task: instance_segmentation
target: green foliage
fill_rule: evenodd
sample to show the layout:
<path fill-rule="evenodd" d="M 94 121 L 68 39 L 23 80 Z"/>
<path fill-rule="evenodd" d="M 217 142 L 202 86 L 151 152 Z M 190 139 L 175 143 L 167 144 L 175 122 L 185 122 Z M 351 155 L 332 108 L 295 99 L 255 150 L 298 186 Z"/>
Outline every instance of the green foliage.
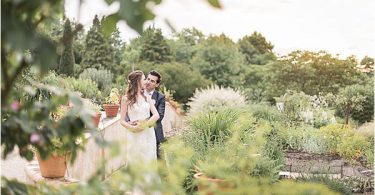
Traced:
<path fill-rule="evenodd" d="M 114 48 L 104 36 L 102 33 L 102 28 L 101 24 L 97 16 L 93 19 L 93 24 L 86 36 L 85 43 L 85 48 L 83 52 L 83 60 L 81 64 L 81 69 L 91 68 L 100 69 L 105 69 L 114 70 Z"/>
<path fill-rule="evenodd" d="M 364 178 L 356 176 L 352 176 L 354 177 L 345 177 L 341 179 L 345 184 L 347 186 L 351 189 L 352 189 L 352 192 L 357 193 L 362 193 L 366 194 L 366 192 L 370 192 L 373 188 L 373 187 L 371 184 L 371 180 L 368 178 Z"/>
<path fill-rule="evenodd" d="M 73 40 L 74 36 L 72 30 L 71 24 L 69 19 L 66 19 L 64 26 L 64 32 L 62 40 L 63 38 L 64 47 L 63 52 L 60 59 L 60 63 L 58 67 L 58 71 L 56 71 L 60 74 L 64 74 L 68 76 L 72 76 L 73 74 L 74 62 L 75 64 L 73 49 Z"/>
<path fill-rule="evenodd" d="M 363 65 L 365 65 L 366 68 L 374 67 L 374 58 L 373 58 L 366 56 L 361 60 L 360 64 Z"/>
<path fill-rule="evenodd" d="M 333 124 L 331 125 L 325 126 L 320 128 L 320 131 L 323 136 L 324 136 L 324 140 L 327 144 L 331 153 L 337 153 L 338 147 L 344 137 L 352 137 L 353 133 L 354 135 L 354 130 L 351 128 L 347 126 L 339 124 Z"/>
<path fill-rule="evenodd" d="M 368 94 L 368 89 L 366 90 L 364 86 L 358 85 L 352 85 L 344 88 L 340 90 L 336 98 L 337 98 L 336 103 L 336 108 L 337 112 L 345 117 L 345 123 L 348 124 L 349 118 L 353 111 L 357 111 L 357 113 L 360 113 L 363 109 L 363 105 L 364 105 L 366 101 L 366 97 L 362 95 L 366 95 L 366 94 L 370 95 L 369 99 L 373 99 L 373 94 L 374 93 Z M 364 119 L 360 120 L 363 121 Z"/>
<path fill-rule="evenodd" d="M 254 117 L 258 120 L 265 120 L 271 122 L 284 122 L 286 121 L 286 117 L 275 108 L 265 104 L 252 104 L 244 109 L 251 113 L 253 117 Z"/>
<path fill-rule="evenodd" d="M 371 143 L 368 142 L 364 136 L 357 134 L 352 135 L 354 136 L 347 136 L 343 137 L 341 141 L 337 146 L 337 151 L 339 155 L 347 159 L 353 160 L 358 160 L 359 158 L 364 156 L 367 149 L 371 147 Z"/>
<path fill-rule="evenodd" d="M 336 93 L 341 88 L 354 83 L 354 82 L 358 82 L 358 78 L 360 74 L 355 68 L 356 64 L 356 60 L 351 57 L 342 60 L 337 57 L 332 56 L 326 52 L 323 51 L 319 52 L 299 51 L 294 51 L 278 60 L 277 62 L 273 63 L 272 74 L 273 72 L 272 86 L 273 96 L 279 96 L 287 90 L 291 90 L 302 91 L 310 95 L 315 95 L 321 93 Z"/>
<path fill-rule="evenodd" d="M 262 65 L 266 64 L 270 61 L 276 60 L 276 56 L 272 53 L 273 45 L 265 39 L 262 34 L 255 31 L 251 36 L 246 36 L 240 39 L 237 44 L 239 45 L 239 49 L 245 56 L 246 62 L 249 64 L 255 64 Z"/>
<path fill-rule="evenodd" d="M 311 175 L 313 176 L 308 176 L 302 177 L 297 179 L 297 181 L 305 182 L 318 183 L 328 186 L 329 188 L 330 189 L 341 194 L 350 195 L 352 194 L 352 190 L 345 182 L 338 179 L 335 179 L 331 178 L 327 175 Z"/>
<path fill-rule="evenodd" d="M 270 66 L 268 65 L 261 66 L 257 66 L 253 65 L 255 66 L 248 66 L 244 67 L 244 83 L 243 87 L 248 99 L 254 102 L 260 102 L 264 100 L 268 100 L 273 97 L 269 97 L 269 95 L 268 90 L 271 77 L 270 70 Z"/>
<path fill-rule="evenodd" d="M 153 27 L 148 27 L 143 34 L 143 41 L 140 52 L 140 60 L 148 61 L 157 64 L 165 62 L 170 62 L 172 57 L 171 54 L 171 50 L 165 39 L 162 34 L 161 29 L 157 29 Z"/>
<path fill-rule="evenodd" d="M 231 128 L 233 128 L 234 123 L 237 119 L 239 114 L 235 111 L 229 110 L 221 110 L 223 111 L 216 112 L 202 113 L 194 117 L 189 120 L 189 130 L 185 132 L 183 138 L 186 143 L 190 146 L 194 148 L 197 153 L 198 151 L 199 156 L 203 156 L 207 150 L 211 147 L 215 145 L 221 145 L 231 136 L 232 132 Z"/>
<path fill-rule="evenodd" d="M 193 116 L 199 113 L 204 112 L 214 112 L 218 111 L 222 109 L 229 108 L 234 109 L 243 107 L 246 103 L 245 101 L 245 97 L 243 96 L 241 91 L 230 89 L 232 88 L 222 88 L 217 86 L 213 86 L 206 89 L 196 90 L 193 97 L 189 100 L 192 100 L 187 104 L 190 106 L 189 115 Z"/>
<path fill-rule="evenodd" d="M 21 101 L 15 101 L 9 106 L 3 107 L 2 137 L 3 157 L 6 157 L 17 145 L 20 150 L 20 155 L 30 161 L 34 155 L 29 146 L 31 145 L 36 148 L 40 155 L 45 158 L 54 151 L 50 146 L 52 145 L 52 138 L 58 136 L 63 140 L 63 144 L 60 148 L 66 151 L 68 150 L 72 152 L 72 162 L 77 154 L 77 149 L 82 147 L 73 141 L 81 135 L 86 125 L 91 128 L 93 127 L 91 123 L 91 116 L 82 109 L 82 104 L 79 98 L 73 94 L 68 93 L 55 87 L 42 85 L 38 84 L 37 87 L 26 87 L 27 96 L 35 96 L 37 89 L 41 89 L 47 91 L 53 95 L 48 99 L 44 99 L 39 102 L 26 99 L 21 99 Z M 66 115 L 57 121 L 56 121 L 51 117 L 51 113 L 56 112 L 59 106 L 68 104 L 68 100 L 74 103 L 75 107 L 70 110 Z"/>
<path fill-rule="evenodd" d="M 374 119 L 374 85 L 373 78 L 371 77 L 367 77 L 363 86 L 356 86 L 355 89 L 358 95 L 365 97 L 365 99 L 361 104 L 362 109 L 355 109 L 351 112 L 350 117 L 355 120 L 362 124 L 366 122 L 373 121 Z M 339 110 L 336 111 L 340 112 Z"/>
<path fill-rule="evenodd" d="M 197 52 L 193 59 L 192 58 L 191 66 L 198 69 L 205 77 L 215 82 L 217 85 L 227 87 L 239 87 L 243 82 L 243 77 L 241 74 L 241 67 L 244 63 L 244 57 L 242 53 L 240 53 L 238 49 L 231 39 L 223 34 L 219 36 L 215 36 L 211 35 L 205 40 L 201 42 L 196 46 Z"/>
<path fill-rule="evenodd" d="M 193 27 L 193 28 L 188 29 L 184 29 L 174 35 L 175 39 L 168 40 L 168 44 L 170 45 L 172 53 L 176 62 L 178 62 L 186 64 L 190 64 L 191 60 L 195 54 L 196 50 L 195 46 L 204 39 L 204 36 L 202 32 Z"/>
<path fill-rule="evenodd" d="M 103 96 L 104 96 L 108 95 L 110 91 L 113 78 L 113 74 L 108 70 L 105 69 L 99 70 L 92 68 L 87 68 L 89 69 L 85 69 L 79 76 L 80 79 L 89 79 L 93 81 L 97 84 L 99 91 L 101 91 Z"/>
<path fill-rule="evenodd" d="M 81 93 L 83 98 L 96 99 L 100 99 L 101 97 L 100 98 L 101 93 L 99 91 L 98 87 L 96 83 L 90 79 L 83 79 L 81 78 L 77 79 L 70 77 L 69 77 L 65 79 L 67 83 L 67 88 L 72 91 L 80 92 Z"/>
<path fill-rule="evenodd" d="M 311 106 L 310 101 L 310 97 L 304 93 L 302 92 L 291 91 L 287 91 L 283 96 L 279 97 L 275 97 L 276 102 L 284 103 L 283 104 L 283 108 L 281 108 L 281 111 L 284 112 L 287 117 L 292 121 L 299 121 L 302 119 L 301 112 L 303 111 L 307 111 L 310 107 Z"/>
<path fill-rule="evenodd" d="M 183 103 L 187 103 L 189 99 L 193 96 L 194 91 L 199 88 L 203 88 L 208 86 L 211 82 L 203 77 L 197 70 L 191 69 L 187 66 L 183 64 L 177 63 L 167 63 L 160 65 L 157 69 L 163 77 L 162 84 L 164 85 L 170 90 L 174 90 L 173 98 L 179 102 Z"/>

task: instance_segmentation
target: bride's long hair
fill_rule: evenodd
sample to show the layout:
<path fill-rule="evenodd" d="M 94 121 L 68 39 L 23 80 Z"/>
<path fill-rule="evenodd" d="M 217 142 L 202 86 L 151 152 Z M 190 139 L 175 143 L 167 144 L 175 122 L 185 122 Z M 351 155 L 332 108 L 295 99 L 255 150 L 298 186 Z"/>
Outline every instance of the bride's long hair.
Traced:
<path fill-rule="evenodd" d="M 128 76 L 128 88 L 126 93 L 127 101 L 129 102 L 128 106 L 131 107 L 137 102 L 138 92 L 139 91 L 141 87 L 141 83 L 142 75 L 145 73 L 141 72 L 143 71 L 138 70 L 131 72 Z M 142 95 L 143 97 L 143 94 Z"/>

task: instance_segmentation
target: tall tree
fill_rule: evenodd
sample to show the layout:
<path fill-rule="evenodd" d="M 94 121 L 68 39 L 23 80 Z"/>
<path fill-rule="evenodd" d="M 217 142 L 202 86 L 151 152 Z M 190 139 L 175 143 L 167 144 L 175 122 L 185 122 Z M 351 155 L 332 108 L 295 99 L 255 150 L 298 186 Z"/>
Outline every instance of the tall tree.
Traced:
<path fill-rule="evenodd" d="M 85 42 L 85 49 L 81 66 L 82 70 L 86 68 L 104 69 L 108 69 L 113 71 L 114 57 L 113 52 L 113 48 L 104 37 L 102 33 L 101 24 L 96 15 L 92 26 L 87 34 Z"/>
<path fill-rule="evenodd" d="M 121 63 L 123 59 L 125 48 L 125 42 L 121 39 L 119 31 L 117 27 L 116 30 L 110 35 L 108 39 L 108 43 L 110 44 L 113 49 L 113 68 L 112 72 L 116 75 L 119 75 L 123 73 L 123 68 L 121 67 Z"/>
<path fill-rule="evenodd" d="M 240 86 L 243 82 L 243 76 L 241 72 L 241 67 L 244 62 L 244 56 L 238 49 L 231 39 L 223 34 L 219 36 L 209 36 L 208 38 L 197 45 L 197 52 L 192 61 L 191 66 L 198 69 L 206 78 L 216 82 L 216 84 L 227 87 L 236 87 Z"/>
<path fill-rule="evenodd" d="M 73 46 L 73 42 L 74 36 L 72 29 L 71 24 L 69 19 L 66 19 L 64 26 L 64 31 L 62 40 L 64 47 L 64 49 L 60 59 L 60 62 L 58 68 L 58 73 L 60 74 L 64 74 L 68 76 L 74 75 L 73 74 L 75 58 L 74 60 Z"/>
<path fill-rule="evenodd" d="M 262 34 L 255 31 L 251 36 L 246 36 L 239 40 L 237 44 L 238 44 L 240 51 L 246 56 L 246 60 L 248 64 L 262 64 L 260 65 L 267 64 L 269 61 L 277 59 L 273 53 L 272 50 L 274 46 L 269 42 L 266 39 Z"/>
<path fill-rule="evenodd" d="M 173 54 L 174 60 L 178 62 L 190 64 L 191 59 L 192 59 L 196 52 L 195 47 L 198 43 L 205 39 L 203 33 L 195 28 L 190 28 L 192 29 L 184 29 L 180 32 L 176 34 L 175 34 L 173 39 L 168 40 L 168 43 L 170 46 Z"/>
<path fill-rule="evenodd" d="M 143 35 L 144 37 L 142 46 L 141 47 L 140 58 L 141 62 L 142 60 L 152 62 L 158 64 L 165 62 L 170 62 L 172 58 L 172 55 L 171 50 L 165 39 L 162 34 L 161 29 L 157 29 L 153 27 L 148 27 L 144 33 Z"/>

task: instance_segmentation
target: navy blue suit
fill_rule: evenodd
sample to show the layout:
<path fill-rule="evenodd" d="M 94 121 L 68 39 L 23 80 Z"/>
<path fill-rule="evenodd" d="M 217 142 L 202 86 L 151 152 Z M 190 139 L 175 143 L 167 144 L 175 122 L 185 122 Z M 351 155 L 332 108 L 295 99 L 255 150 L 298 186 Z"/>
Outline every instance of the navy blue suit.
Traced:
<path fill-rule="evenodd" d="M 162 123 L 161 121 L 163 120 L 165 111 L 165 95 L 155 90 L 151 97 L 154 101 L 155 99 L 155 106 L 157 111 L 158 111 L 160 118 L 157 120 L 155 128 L 154 127 L 155 132 L 157 147 L 157 156 L 160 160 L 160 144 L 165 141 L 165 136 L 164 138 Z"/>

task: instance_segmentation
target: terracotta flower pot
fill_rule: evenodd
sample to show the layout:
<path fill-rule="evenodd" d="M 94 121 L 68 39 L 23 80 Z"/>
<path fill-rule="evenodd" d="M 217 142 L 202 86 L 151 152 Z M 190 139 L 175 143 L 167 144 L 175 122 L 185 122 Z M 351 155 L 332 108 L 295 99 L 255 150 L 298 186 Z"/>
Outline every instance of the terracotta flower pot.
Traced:
<path fill-rule="evenodd" d="M 203 173 L 199 172 L 195 174 L 194 173 L 194 177 L 198 182 L 198 192 L 202 193 L 202 192 L 209 195 L 214 194 L 214 192 L 208 190 L 214 186 L 217 188 L 215 189 L 220 189 L 220 191 L 226 191 L 234 187 L 233 186 L 230 182 L 221 179 L 211 178 L 204 175 Z"/>
<path fill-rule="evenodd" d="M 102 113 L 101 114 L 100 112 L 95 115 L 97 116 L 93 116 L 93 122 L 96 128 L 97 127 L 98 127 Z"/>
<path fill-rule="evenodd" d="M 106 113 L 106 117 L 116 117 L 118 113 L 119 107 L 119 105 L 109 104 L 104 104 L 103 107 Z"/>
<path fill-rule="evenodd" d="M 67 169 L 67 163 L 69 160 L 70 156 L 67 152 L 65 155 L 52 155 L 50 156 L 46 159 L 42 159 L 39 154 L 36 155 L 37 157 L 41 173 L 42 176 L 46 178 L 60 178 L 65 176 L 65 173 Z"/>

